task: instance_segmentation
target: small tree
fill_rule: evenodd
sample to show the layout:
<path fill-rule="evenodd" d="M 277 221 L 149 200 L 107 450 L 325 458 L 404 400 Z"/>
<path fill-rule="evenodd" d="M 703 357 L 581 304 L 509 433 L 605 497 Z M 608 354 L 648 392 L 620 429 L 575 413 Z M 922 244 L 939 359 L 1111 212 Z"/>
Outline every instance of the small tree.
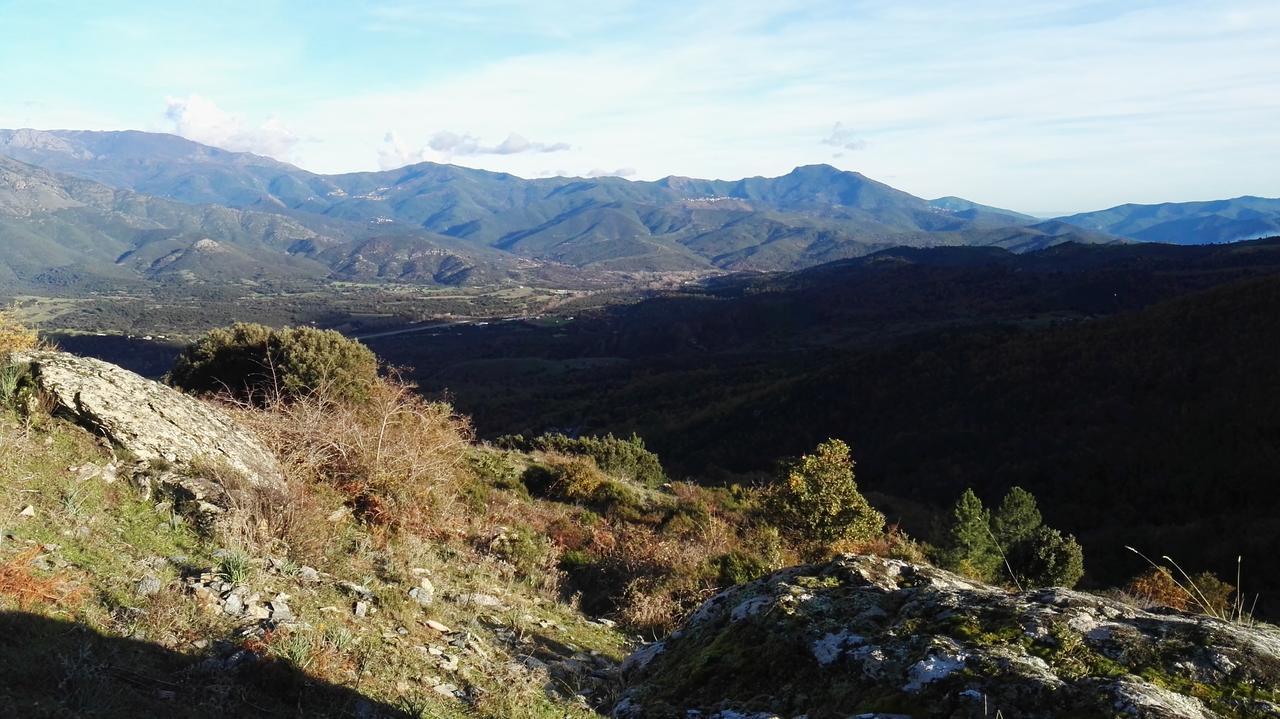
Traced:
<path fill-rule="evenodd" d="M 1054 586 L 1073 587 L 1084 574 L 1083 551 L 1073 536 L 1063 534 L 1056 529 L 1040 526 L 1031 537 L 1014 547 L 1014 553 L 1010 560 L 1018 570 L 1029 586 Z"/>
<path fill-rule="evenodd" d="M 1042 524 L 1042 517 L 1038 509 L 1035 497 L 1029 492 L 1016 485 L 1007 493 L 992 517 L 991 525 L 993 533 L 1002 550 L 1007 553 L 1017 544 L 1032 537 L 1036 531 Z"/>
<path fill-rule="evenodd" d="M 783 477 L 770 494 L 769 503 L 779 527 L 807 540 L 828 543 L 844 539 L 870 539 L 882 533 L 885 520 L 883 515 L 872 507 L 858 490 L 854 475 L 854 466 L 848 446 L 840 440 L 830 439 L 818 445 L 814 451 L 788 466 Z"/>
<path fill-rule="evenodd" d="M 993 578 L 1002 562 L 999 550 L 990 530 L 990 515 L 972 489 L 966 489 L 952 510 L 952 518 L 944 539 L 942 559 L 944 565 L 951 569 L 976 578 L 987 580 Z"/>

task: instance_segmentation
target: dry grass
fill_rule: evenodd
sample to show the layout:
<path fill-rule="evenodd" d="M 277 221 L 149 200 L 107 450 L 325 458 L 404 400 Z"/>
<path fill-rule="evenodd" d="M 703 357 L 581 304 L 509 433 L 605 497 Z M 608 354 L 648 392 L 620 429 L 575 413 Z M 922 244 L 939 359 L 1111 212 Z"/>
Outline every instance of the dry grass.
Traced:
<path fill-rule="evenodd" d="M 472 434 L 469 425 L 446 404 L 428 402 L 416 394 L 411 386 L 394 380 L 379 380 L 366 401 L 342 403 L 311 396 L 291 402 L 277 400 L 260 410 L 241 405 L 238 418 L 257 432 L 277 454 L 290 481 L 302 487 L 326 484 L 339 490 L 360 520 L 372 525 L 421 533 L 433 531 L 436 519 L 447 514 L 459 500 L 458 486 L 469 476 L 465 461 Z"/>
<path fill-rule="evenodd" d="M 79 585 L 62 576 L 41 577 L 32 569 L 32 562 L 41 554 L 42 548 L 38 545 L 16 555 L 6 562 L 0 565 L 0 595 L 14 599 L 19 608 L 25 610 L 37 605 L 58 604 L 67 605 L 76 603 L 83 594 Z"/>
<path fill-rule="evenodd" d="M 236 470 L 221 464 L 197 463 L 192 470 L 194 474 L 221 487 L 228 512 L 216 528 L 224 546 L 279 553 L 296 558 L 312 558 L 320 556 L 333 537 L 327 517 L 342 505 L 339 496 L 326 496 L 323 486 L 310 485 L 294 477 L 287 476 L 283 489 L 277 490 L 251 484 Z"/>
<path fill-rule="evenodd" d="M 898 559 L 915 563 L 928 563 L 924 547 L 918 542 L 907 535 L 898 526 L 894 525 L 887 528 L 883 534 L 872 539 L 852 541 L 846 540 L 839 541 L 824 549 L 824 554 L 850 554 L 871 555 L 893 559 Z"/>

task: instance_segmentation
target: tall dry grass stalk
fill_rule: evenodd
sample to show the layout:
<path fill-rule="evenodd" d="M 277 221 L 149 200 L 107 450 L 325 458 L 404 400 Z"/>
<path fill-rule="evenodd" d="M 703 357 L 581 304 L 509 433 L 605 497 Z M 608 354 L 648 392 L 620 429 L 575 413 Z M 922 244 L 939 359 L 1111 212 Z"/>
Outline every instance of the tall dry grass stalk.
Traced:
<path fill-rule="evenodd" d="M 1242 577 L 1242 556 L 1237 556 L 1237 574 L 1233 600 L 1224 607 L 1211 600 L 1198 584 L 1177 562 L 1167 555 L 1161 556 L 1181 577 L 1181 581 L 1167 568 L 1157 563 L 1135 548 L 1127 545 L 1126 549 L 1138 555 L 1156 570 L 1165 573 L 1169 579 L 1185 597 L 1189 605 L 1193 606 L 1202 614 L 1226 621 L 1251 626 L 1255 623 L 1252 615 L 1258 598 L 1256 594 L 1252 606 L 1246 610 L 1245 605 L 1245 594 L 1240 590 Z"/>

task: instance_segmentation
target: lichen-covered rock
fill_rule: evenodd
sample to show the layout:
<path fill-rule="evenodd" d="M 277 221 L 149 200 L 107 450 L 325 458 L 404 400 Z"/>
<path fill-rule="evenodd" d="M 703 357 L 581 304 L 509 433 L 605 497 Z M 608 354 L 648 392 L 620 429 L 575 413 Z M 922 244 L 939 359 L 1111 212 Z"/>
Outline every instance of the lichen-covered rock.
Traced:
<path fill-rule="evenodd" d="M 232 468 L 254 488 L 281 490 L 283 483 L 281 471 L 273 454 L 251 433 L 234 422 L 227 413 L 171 388 L 104 361 L 49 350 L 13 354 L 9 361 L 27 366 L 31 382 L 55 401 L 59 410 L 146 463 L 159 461 L 185 469 L 198 459 Z"/>
<path fill-rule="evenodd" d="M 1280 718 L 1280 630 L 1269 626 L 1247 626 L 1184 613 L 1154 613 L 1090 594 L 1058 588 L 1014 593 L 974 582 L 936 568 L 876 557 L 844 556 L 823 564 L 790 568 L 725 591 L 707 601 L 681 628 L 662 642 L 644 647 L 622 666 L 627 687 L 613 714 L 616 718 L 767 717 L 822 719 L 858 716 L 947 717 L 1109 717 L 1125 716 L 1158 719 L 1251 716 Z"/>

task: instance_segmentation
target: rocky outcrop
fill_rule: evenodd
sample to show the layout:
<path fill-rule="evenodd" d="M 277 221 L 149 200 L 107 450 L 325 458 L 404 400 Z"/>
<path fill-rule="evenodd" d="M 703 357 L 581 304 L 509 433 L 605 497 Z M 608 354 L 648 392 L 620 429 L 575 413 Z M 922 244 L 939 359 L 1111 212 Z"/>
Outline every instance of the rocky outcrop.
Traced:
<path fill-rule="evenodd" d="M 144 463 L 185 470 L 198 460 L 233 469 L 254 489 L 279 490 L 284 486 L 281 471 L 273 454 L 254 434 L 235 423 L 229 415 L 213 406 L 107 362 L 60 352 L 41 351 L 13 354 L 9 360 L 25 366 L 31 383 L 58 404 L 55 411 L 66 415 Z"/>
<path fill-rule="evenodd" d="M 730 589 L 709 600 L 668 640 L 642 648 L 622 666 L 628 687 L 614 711 L 615 718 L 725 719 L 887 717 L 1144 717 L 1154 719 L 1232 717 L 1280 717 L 1280 630 L 1269 626 L 1247 626 L 1184 613 L 1145 611 L 1118 601 L 1060 588 L 1011 593 L 931 567 L 875 557 L 845 556 L 824 564 L 791 568 Z"/>

